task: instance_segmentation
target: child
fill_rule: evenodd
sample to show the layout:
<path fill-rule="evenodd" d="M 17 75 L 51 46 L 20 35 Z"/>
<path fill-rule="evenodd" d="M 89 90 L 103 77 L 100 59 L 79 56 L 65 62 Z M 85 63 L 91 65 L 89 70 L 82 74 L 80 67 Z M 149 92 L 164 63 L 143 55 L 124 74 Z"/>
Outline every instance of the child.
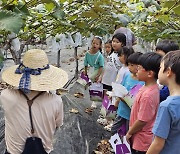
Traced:
<path fill-rule="evenodd" d="M 170 51 L 178 50 L 179 48 L 178 44 L 171 40 L 163 40 L 159 42 L 156 47 L 156 52 L 161 55 L 164 56 Z M 169 95 L 169 91 L 167 86 L 163 86 L 161 90 L 160 88 L 160 102 L 164 101 Z"/>
<path fill-rule="evenodd" d="M 136 44 L 136 39 L 133 32 L 128 28 L 116 25 L 115 28 L 114 34 L 121 33 L 125 34 L 126 38 L 126 46 L 131 47 Z"/>
<path fill-rule="evenodd" d="M 110 56 L 113 52 L 112 44 L 112 40 L 108 40 L 105 44 L 105 55 L 106 57 Z"/>
<path fill-rule="evenodd" d="M 170 51 L 174 51 L 179 49 L 179 45 L 175 42 L 171 40 L 163 40 L 159 42 L 158 43 L 156 46 L 156 52 L 161 55 L 163 56 L 169 52 Z"/>
<path fill-rule="evenodd" d="M 138 79 L 145 82 L 145 85 L 141 88 L 136 96 L 134 103 L 132 107 L 130 118 L 130 126 L 129 124 L 130 129 L 126 135 L 126 139 L 129 141 L 130 137 L 132 140 L 132 153 L 135 154 L 145 154 L 149 147 L 152 141 L 152 132 L 151 132 L 155 119 L 159 103 L 159 90 L 158 86 L 156 82 L 157 81 L 160 63 L 161 57 L 159 54 L 151 52 L 144 54 L 140 56 L 139 61 L 137 76 Z"/>
<path fill-rule="evenodd" d="M 142 54 L 138 53 L 134 53 L 132 54 L 128 57 L 129 54 L 133 52 L 131 51 L 130 50 L 128 54 L 126 54 L 127 58 L 126 61 L 124 58 L 124 62 L 123 61 L 123 59 L 121 59 L 121 62 L 126 64 L 125 65 L 128 63 L 129 70 L 126 75 L 123 79 L 121 83 L 125 88 L 129 91 L 135 86 L 139 84 L 143 85 L 144 83 L 137 80 L 136 75 L 137 71 L 138 57 Z M 123 99 L 123 98 L 118 97 L 115 103 L 115 107 L 119 108 L 118 109 L 117 112 L 117 116 L 115 120 L 111 130 L 113 134 L 117 133 L 121 127 L 121 126 L 125 125 L 126 127 L 126 132 L 122 132 L 124 133 L 120 135 L 125 135 L 128 129 L 128 127 L 127 127 L 129 122 L 130 114 L 131 109 L 129 107 Z M 124 52 L 120 53 L 123 54 L 123 53 Z"/>
<path fill-rule="evenodd" d="M 179 154 L 180 152 L 180 147 L 179 149 L 180 143 L 180 92 L 180 74 L 179 70 L 180 66 L 180 50 L 176 50 L 178 51 L 172 51 L 165 55 L 162 60 L 158 77 L 161 84 L 166 85 L 168 86 L 170 93 L 170 95 L 165 101 L 161 102 L 157 115 L 155 123 L 152 131 L 153 131 L 155 137 L 153 142 L 148 150 L 147 154 Z"/>
<path fill-rule="evenodd" d="M 50 153 L 53 149 L 53 137 L 55 130 L 63 124 L 63 105 L 61 97 L 54 94 L 49 93 L 50 90 L 55 90 L 61 87 L 68 81 L 68 77 L 67 73 L 59 68 L 49 65 L 47 56 L 45 52 L 41 50 L 37 49 L 33 49 L 26 52 L 24 56 L 23 61 L 19 66 L 17 65 L 11 67 L 4 71 L 2 75 L 2 79 L 7 83 L 17 88 L 15 89 L 6 89 L 2 91 L 0 97 L 2 105 L 4 109 L 5 115 L 5 140 L 7 149 L 6 153 L 17 154 L 23 153 L 24 146 L 29 153 L 33 153 L 34 148 L 33 147 L 30 140 L 33 135 L 34 145 L 36 145 L 36 150 L 40 149 L 40 144 L 42 144 L 41 149 L 42 147 L 43 151 L 35 153 Z M 31 101 L 27 101 L 27 96 L 30 100 L 35 97 L 33 103 L 30 109 L 30 105 Z M 32 116 L 30 116 L 31 110 L 32 108 Z M 43 141 L 38 140 L 37 141 L 37 137 Z M 32 149 L 28 149 L 29 146 Z"/>
<path fill-rule="evenodd" d="M 102 42 L 101 38 L 96 36 L 97 37 L 94 37 L 92 41 L 92 45 L 91 50 L 86 53 L 84 61 L 85 71 L 84 73 L 87 75 L 87 72 L 89 76 L 92 81 L 95 82 L 93 81 L 97 82 L 103 71 L 104 63 L 104 58 L 102 54 L 101 55 L 102 47 Z M 90 65 L 90 69 L 88 71 L 88 65 Z"/>
<path fill-rule="evenodd" d="M 128 58 L 131 54 L 135 53 L 134 52 L 133 48 L 129 48 L 125 46 L 126 47 L 122 47 L 118 52 L 118 55 L 119 59 L 122 64 L 122 66 L 119 70 L 116 78 L 116 82 L 120 84 L 121 84 L 122 80 L 126 75 L 129 71 L 128 66 Z"/>
<path fill-rule="evenodd" d="M 140 52 L 136 52 L 134 53 L 128 57 L 128 68 L 131 73 L 132 77 L 133 78 L 137 80 L 138 79 L 137 76 L 137 70 L 138 72 L 137 67 L 139 63 L 139 59 L 138 61 L 139 57 L 143 54 Z"/>
<path fill-rule="evenodd" d="M 119 60 L 117 53 L 123 46 L 126 46 L 126 36 L 124 34 L 120 33 L 116 34 L 112 37 L 112 46 L 114 51 L 109 57 L 108 55 L 107 61 L 104 72 L 102 77 L 103 89 L 110 91 L 112 90 L 112 82 L 115 82 L 117 75 L 118 71 L 121 67 L 122 65 Z"/>

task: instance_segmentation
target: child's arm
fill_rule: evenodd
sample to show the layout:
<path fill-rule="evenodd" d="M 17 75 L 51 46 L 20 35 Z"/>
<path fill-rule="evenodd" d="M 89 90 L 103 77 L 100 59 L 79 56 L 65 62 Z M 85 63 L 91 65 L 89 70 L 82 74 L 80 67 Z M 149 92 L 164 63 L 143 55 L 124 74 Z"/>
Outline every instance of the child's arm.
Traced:
<path fill-rule="evenodd" d="M 98 61 L 100 68 L 99 66 L 98 72 L 95 78 L 95 79 L 97 82 L 101 80 L 101 76 L 103 75 L 104 67 L 104 56 L 103 58 L 102 53 L 99 57 Z"/>
<path fill-rule="evenodd" d="M 101 75 L 99 77 L 98 82 L 101 82 L 104 74 L 104 70 L 103 68 Z"/>
<path fill-rule="evenodd" d="M 97 81 L 98 81 L 100 76 L 102 75 L 103 71 L 103 67 L 100 67 L 98 70 L 98 72 L 95 78 L 96 80 Z"/>
<path fill-rule="evenodd" d="M 84 73 L 86 76 L 87 74 L 87 68 L 89 67 L 85 66 Z"/>
<path fill-rule="evenodd" d="M 125 103 L 126 103 L 124 99 L 121 97 L 117 97 L 116 101 L 114 106 L 117 107 L 118 107 L 118 106 L 120 102 L 121 101 Z"/>
<path fill-rule="evenodd" d="M 162 137 L 155 136 L 154 140 L 148 150 L 146 154 L 159 154 L 160 152 L 163 148 L 165 143 L 165 139 L 161 138 Z"/>
<path fill-rule="evenodd" d="M 114 106 L 117 108 L 118 108 L 119 103 L 121 99 L 119 96 L 117 99 L 116 97 L 116 101 Z"/>
<path fill-rule="evenodd" d="M 126 135 L 126 138 L 128 142 L 129 140 L 133 134 L 134 134 L 139 131 L 145 126 L 147 122 L 142 121 L 138 120 L 137 119 L 131 128 L 130 128 Z"/>

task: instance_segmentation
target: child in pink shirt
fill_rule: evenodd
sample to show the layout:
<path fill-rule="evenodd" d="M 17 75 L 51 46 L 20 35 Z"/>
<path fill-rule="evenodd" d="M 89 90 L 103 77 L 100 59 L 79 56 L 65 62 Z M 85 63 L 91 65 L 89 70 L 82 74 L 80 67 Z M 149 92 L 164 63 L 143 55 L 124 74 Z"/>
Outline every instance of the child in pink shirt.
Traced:
<path fill-rule="evenodd" d="M 138 79 L 145 82 L 145 86 L 141 88 L 136 96 L 134 104 L 131 111 L 130 120 L 130 127 L 128 133 L 126 134 L 126 138 L 129 142 L 129 138 L 131 141 L 132 149 L 132 153 L 135 154 L 145 154 L 149 147 L 152 141 L 153 136 L 152 132 L 152 128 L 154 123 L 157 111 L 159 104 L 159 89 L 157 84 L 156 81 L 158 77 L 159 68 L 161 59 L 161 56 L 156 53 L 150 52 L 144 54 L 139 57 L 139 62 L 137 76 Z"/>

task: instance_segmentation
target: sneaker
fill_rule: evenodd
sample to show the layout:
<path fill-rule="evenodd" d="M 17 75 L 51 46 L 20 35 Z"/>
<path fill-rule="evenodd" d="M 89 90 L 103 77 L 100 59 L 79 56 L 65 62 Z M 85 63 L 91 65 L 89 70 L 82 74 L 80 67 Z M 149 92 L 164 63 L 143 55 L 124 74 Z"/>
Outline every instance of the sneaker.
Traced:
<path fill-rule="evenodd" d="M 108 124 L 110 125 L 107 125 L 103 128 L 106 129 L 104 130 L 111 131 L 111 129 L 113 125 L 114 124 Z"/>
<path fill-rule="evenodd" d="M 104 126 L 108 124 L 108 123 L 107 119 L 102 118 L 98 118 L 100 119 L 97 119 L 97 122 L 102 125 Z"/>

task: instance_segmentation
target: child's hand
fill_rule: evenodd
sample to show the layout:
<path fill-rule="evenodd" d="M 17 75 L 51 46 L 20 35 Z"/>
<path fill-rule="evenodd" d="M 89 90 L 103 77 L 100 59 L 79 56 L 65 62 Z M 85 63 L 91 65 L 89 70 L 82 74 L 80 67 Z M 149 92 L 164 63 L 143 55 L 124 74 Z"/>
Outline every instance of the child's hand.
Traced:
<path fill-rule="evenodd" d="M 126 103 L 124 99 L 121 97 L 119 97 L 120 101 L 125 102 Z"/>
<path fill-rule="evenodd" d="M 115 103 L 114 106 L 117 110 L 118 107 L 118 103 Z"/>
<path fill-rule="evenodd" d="M 120 101 L 118 97 L 115 102 L 114 106 L 118 108 L 119 102 Z"/>
<path fill-rule="evenodd" d="M 95 81 L 98 82 L 99 82 L 99 80 L 100 76 L 98 74 L 95 78 Z"/>
<path fill-rule="evenodd" d="M 108 95 L 109 100 L 113 101 L 112 100 L 112 96 L 110 96 Z"/>
<path fill-rule="evenodd" d="M 132 136 L 133 135 L 129 134 L 129 132 L 127 132 L 126 137 L 127 142 L 130 144 L 130 139 Z"/>
<path fill-rule="evenodd" d="M 82 71 L 83 74 L 87 76 L 87 72 L 86 71 Z"/>
<path fill-rule="evenodd" d="M 97 82 L 100 83 L 101 83 L 102 79 L 101 75 L 100 77 L 99 75 Z"/>
<path fill-rule="evenodd" d="M 117 111 L 118 108 L 119 107 L 114 105 L 114 107 Z"/>

